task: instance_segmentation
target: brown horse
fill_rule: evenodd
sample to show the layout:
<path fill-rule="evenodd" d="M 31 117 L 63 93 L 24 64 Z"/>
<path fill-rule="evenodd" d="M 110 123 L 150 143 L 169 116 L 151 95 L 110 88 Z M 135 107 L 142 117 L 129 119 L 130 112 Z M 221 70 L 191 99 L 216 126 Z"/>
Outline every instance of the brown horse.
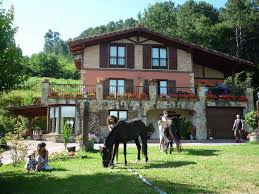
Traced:
<path fill-rule="evenodd" d="M 125 165 L 127 165 L 126 154 L 126 145 L 128 141 L 134 140 L 137 146 L 138 152 L 138 154 L 137 159 L 140 160 L 140 152 L 141 146 L 138 138 L 140 137 L 142 141 L 142 151 L 145 157 L 145 161 L 147 162 L 148 161 L 147 150 L 147 139 L 149 139 L 154 130 L 153 126 L 151 126 L 151 124 L 147 127 L 144 123 L 143 121 L 134 119 L 136 120 L 124 121 L 119 121 L 114 127 L 112 131 L 111 131 L 106 139 L 104 146 L 100 150 L 100 151 L 102 158 L 103 167 L 114 166 L 113 162 L 115 156 L 118 149 L 119 143 L 123 143 L 124 145 L 124 153 Z"/>

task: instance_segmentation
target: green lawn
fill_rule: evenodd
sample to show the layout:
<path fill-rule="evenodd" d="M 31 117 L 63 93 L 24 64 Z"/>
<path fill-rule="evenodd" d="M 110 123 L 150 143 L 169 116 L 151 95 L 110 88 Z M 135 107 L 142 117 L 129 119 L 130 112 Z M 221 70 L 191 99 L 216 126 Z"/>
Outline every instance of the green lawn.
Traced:
<path fill-rule="evenodd" d="M 159 152 L 158 147 L 149 147 L 149 163 L 140 162 L 136 164 L 136 148 L 128 148 L 128 166 L 124 168 L 123 161 L 123 155 L 119 154 L 119 162 L 114 169 L 104 169 L 101 165 L 101 159 L 98 153 L 87 153 L 87 158 L 76 158 L 65 160 L 58 160 L 50 161 L 50 165 L 57 169 L 51 172 L 42 172 L 26 175 L 23 170 L 23 164 L 17 167 L 7 166 L 0 167 L 0 193 L 34 193 L 32 194 L 41 193 L 73 193 L 77 194 L 82 193 L 109 193 L 128 194 L 137 193 L 141 194 L 146 193 L 156 193 L 154 189 L 146 185 L 134 175 L 126 169 L 129 168 L 133 169 L 141 174 L 146 178 L 151 181 L 162 190 L 168 193 L 259 193 L 259 145 L 253 144 L 242 144 L 244 145 L 222 146 L 206 146 L 201 147 L 191 146 L 186 146 L 181 154 L 173 153 L 173 155 L 168 155 Z"/>

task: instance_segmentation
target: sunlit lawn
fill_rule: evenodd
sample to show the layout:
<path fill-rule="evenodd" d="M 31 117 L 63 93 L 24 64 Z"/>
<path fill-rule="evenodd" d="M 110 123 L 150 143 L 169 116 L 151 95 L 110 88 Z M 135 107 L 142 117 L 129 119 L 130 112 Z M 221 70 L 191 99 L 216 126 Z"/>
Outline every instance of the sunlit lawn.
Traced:
<path fill-rule="evenodd" d="M 244 145 L 222 146 L 205 146 L 201 147 L 191 146 L 185 147 L 182 153 L 178 154 L 168 155 L 159 152 L 158 147 L 149 147 L 149 163 L 136 163 L 136 148 L 128 148 L 128 166 L 124 168 L 123 161 L 123 155 L 119 154 L 119 162 L 114 169 L 104 169 L 101 165 L 101 161 L 99 153 L 87 153 L 87 158 L 76 158 L 65 160 L 58 160 L 50 161 L 50 165 L 57 169 L 51 172 L 45 172 L 33 173 L 26 175 L 23 170 L 23 164 L 17 167 L 7 166 L 0 167 L 0 193 L 51 193 L 97 193 L 120 193 L 124 194 L 141 193 L 156 193 L 154 189 L 144 183 L 133 174 L 126 169 L 129 168 L 133 169 L 141 174 L 146 178 L 151 181 L 162 190 L 168 193 L 259 193 L 259 145 L 251 144 L 242 144 Z"/>

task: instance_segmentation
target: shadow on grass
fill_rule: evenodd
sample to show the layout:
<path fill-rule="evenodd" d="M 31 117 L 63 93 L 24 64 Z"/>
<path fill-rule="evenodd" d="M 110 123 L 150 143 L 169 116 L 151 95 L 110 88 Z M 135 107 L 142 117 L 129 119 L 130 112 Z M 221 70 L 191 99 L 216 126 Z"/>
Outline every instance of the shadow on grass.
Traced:
<path fill-rule="evenodd" d="M 29 176 L 23 173 L 19 172 L 4 172 L 0 174 L 0 183 L 1 193 L 6 193 L 10 194 L 15 193 L 33 194 L 50 193 L 48 194 L 57 193 L 68 193 L 72 194 L 85 193 L 97 194 L 112 193 L 123 193 L 128 194 L 133 193 L 137 194 L 148 193 L 157 193 L 152 187 L 146 185 L 140 180 L 136 177 L 130 173 L 126 175 L 111 173 L 107 172 L 94 174 L 95 175 L 74 175 L 59 177 L 53 176 L 50 172 L 49 174 L 43 173 L 34 174 L 34 176 Z M 162 181 L 160 180 L 152 180 L 154 184 L 164 191 L 168 193 L 215 193 L 214 191 L 208 190 L 205 188 L 201 188 L 197 185 L 180 184 L 178 183 L 170 182 L 167 180 Z"/>
<path fill-rule="evenodd" d="M 151 163 L 147 162 L 147 163 L 140 162 L 132 163 L 128 163 L 128 165 L 127 166 L 123 166 L 125 165 L 121 163 L 117 163 L 115 166 L 115 169 L 129 169 L 127 168 L 136 169 L 141 169 L 142 165 L 140 164 L 143 163 L 145 169 L 160 168 L 175 168 L 184 166 L 189 165 L 196 164 L 196 162 L 184 161 L 169 161 L 167 162 L 161 162 Z"/>
<path fill-rule="evenodd" d="M 221 151 L 219 150 L 202 149 L 187 149 L 185 147 L 182 151 L 182 153 L 185 153 L 189 155 L 205 156 L 216 156 L 219 154 L 215 153 Z"/>

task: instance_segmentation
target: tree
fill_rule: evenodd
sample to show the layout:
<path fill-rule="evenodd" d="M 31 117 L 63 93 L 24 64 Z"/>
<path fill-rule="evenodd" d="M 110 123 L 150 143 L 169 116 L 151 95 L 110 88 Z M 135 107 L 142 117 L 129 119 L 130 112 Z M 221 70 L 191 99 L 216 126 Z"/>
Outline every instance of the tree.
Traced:
<path fill-rule="evenodd" d="M 45 40 L 44 47 L 44 52 L 48 54 L 59 54 L 67 56 L 71 55 L 69 53 L 69 51 L 68 46 L 66 41 L 62 40 L 60 37 L 60 33 L 58 32 L 53 32 L 50 28 L 49 31 L 45 34 L 44 39 Z"/>
<path fill-rule="evenodd" d="M 129 18 L 124 21 L 122 20 L 115 21 L 117 22 L 112 21 L 105 25 L 98 26 L 94 28 L 91 27 L 87 29 L 80 34 L 79 38 L 92 36 L 96 35 L 110 32 L 118 30 L 135 26 L 139 22 L 133 18 Z"/>
<path fill-rule="evenodd" d="M 187 1 L 187 2 L 180 6 L 178 6 L 177 17 L 177 36 L 182 39 L 207 47 L 212 48 L 213 46 L 213 33 L 214 25 L 217 23 L 219 14 L 217 9 L 213 8 L 213 6 L 205 2 L 200 2 L 196 3 L 195 1 L 191 0 Z"/>
<path fill-rule="evenodd" d="M 233 31 L 233 37 L 235 41 L 235 55 L 240 58 L 243 54 L 244 48 L 244 44 L 247 42 L 248 34 L 249 33 L 254 30 L 254 28 L 256 21 L 256 7 L 259 5 L 256 5 L 256 0 L 229 0 L 226 4 L 226 8 L 222 9 L 221 14 L 221 16 L 223 20 Z"/>
<path fill-rule="evenodd" d="M 59 78 L 61 75 L 61 66 L 56 55 L 52 54 L 46 54 L 42 52 L 43 53 L 33 54 L 31 57 L 29 63 L 30 71 L 32 76 L 49 77 Z"/>
<path fill-rule="evenodd" d="M 12 25 L 14 17 L 14 10 L 11 6 L 10 10 L 6 11 L 2 8 L 2 4 L 1 0 L 0 1 L 0 73 L 0 94 L 4 93 L 2 92 L 7 92 L 11 90 L 16 86 L 22 82 L 26 78 L 23 65 L 22 66 L 23 60 L 22 53 L 21 49 L 17 47 L 15 43 L 14 36 L 16 32 L 16 27 L 15 29 Z"/>
<path fill-rule="evenodd" d="M 151 6 L 144 10 L 143 17 L 139 16 L 137 17 L 141 18 L 140 23 L 144 26 L 148 28 L 158 32 L 162 32 L 170 36 L 175 36 L 176 34 L 177 29 L 176 14 L 176 9 L 174 5 L 175 4 L 170 1 L 168 2 L 163 2 L 157 3 Z"/>

